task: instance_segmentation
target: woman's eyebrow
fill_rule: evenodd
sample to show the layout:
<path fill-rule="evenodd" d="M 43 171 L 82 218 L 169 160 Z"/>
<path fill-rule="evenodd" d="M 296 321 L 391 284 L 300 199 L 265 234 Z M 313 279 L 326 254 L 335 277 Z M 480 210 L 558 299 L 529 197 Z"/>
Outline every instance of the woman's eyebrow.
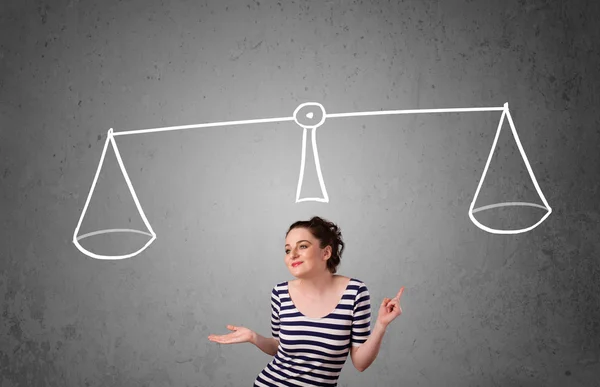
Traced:
<path fill-rule="evenodd" d="M 297 244 L 302 242 L 306 242 L 310 243 L 310 241 L 306 240 L 300 240 L 302 241 L 298 241 Z M 289 246 L 289 244 L 286 244 L 285 247 Z"/>

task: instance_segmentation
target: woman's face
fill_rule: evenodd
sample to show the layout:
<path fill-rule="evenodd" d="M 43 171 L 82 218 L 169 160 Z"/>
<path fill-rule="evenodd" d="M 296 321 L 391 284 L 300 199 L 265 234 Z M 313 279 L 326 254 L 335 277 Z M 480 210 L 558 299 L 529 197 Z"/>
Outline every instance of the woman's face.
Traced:
<path fill-rule="evenodd" d="M 326 262 L 330 255 L 331 248 L 328 246 L 324 249 L 320 249 L 319 240 L 313 237 L 309 230 L 302 228 L 294 228 L 288 234 L 285 243 L 285 262 L 292 275 L 299 278 L 308 276 L 312 273 L 317 273 L 326 270 Z M 293 265 L 299 263 L 299 265 Z"/>

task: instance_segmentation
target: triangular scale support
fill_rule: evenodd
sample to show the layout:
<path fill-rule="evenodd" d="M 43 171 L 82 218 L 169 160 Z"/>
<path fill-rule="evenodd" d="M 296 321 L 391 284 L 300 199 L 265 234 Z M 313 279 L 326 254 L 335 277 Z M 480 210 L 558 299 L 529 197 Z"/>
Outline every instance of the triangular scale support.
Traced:
<path fill-rule="evenodd" d="M 294 120 L 303 129 L 301 163 L 296 195 L 296 203 L 310 201 L 328 203 L 329 199 L 325 185 L 321 169 L 317 146 L 316 131 L 323 123 L 326 117 L 326 113 L 322 104 L 313 102 L 300 104 L 294 111 Z M 314 161 L 320 189 L 322 194 L 321 198 L 315 197 L 301 198 L 301 193 L 304 177 L 305 167 L 305 163 L 307 152 L 307 133 L 310 129 L 311 144 Z M 308 125 L 301 122 L 299 111 L 306 107 L 320 110 L 320 114 L 321 118 L 319 122 L 310 124 Z M 306 115 L 306 116 L 313 119 L 313 112 Z"/>

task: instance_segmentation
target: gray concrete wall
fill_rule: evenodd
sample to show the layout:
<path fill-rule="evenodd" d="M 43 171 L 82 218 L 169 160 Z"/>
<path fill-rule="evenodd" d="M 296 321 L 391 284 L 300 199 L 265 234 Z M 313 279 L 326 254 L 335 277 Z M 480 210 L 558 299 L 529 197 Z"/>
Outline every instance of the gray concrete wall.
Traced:
<path fill-rule="evenodd" d="M 402 301 L 404 313 L 389 326 L 376 362 L 361 374 L 347 360 L 339 386 L 595 386 L 600 372 L 600 306 L 598 233 L 599 121 L 598 66 L 599 2 L 503 1 L 207 1 L 61 1 L 3 1 L 0 10 L 0 214 L 0 386 L 249 386 L 270 358 L 251 344 L 224 346 L 206 340 L 209 334 L 226 333 L 226 324 L 242 325 L 270 337 L 270 291 L 275 283 L 293 278 L 284 265 L 284 234 L 292 222 L 318 215 L 338 223 L 347 245 L 338 273 L 363 280 L 371 291 L 374 319 L 380 302 L 406 286 Z M 496 235 L 474 226 L 467 213 L 482 174 L 501 114 L 497 112 L 428 114 L 327 119 L 317 132 L 320 161 L 330 203 L 295 202 L 301 154 L 302 129 L 290 121 L 114 137 L 125 167 L 157 239 L 144 251 L 128 260 L 98 260 L 81 253 L 71 241 L 92 183 L 109 130 L 120 131 L 224 121 L 290 116 L 301 102 L 321 102 L 328 113 L 382 110 L 502 106 L 506 101 L 538 184 L 554 213 L 528 233 Z M 80 232 L 120 228 L 146 230 L 110 147 Z M 476 206 L 515 201 L 541 203 L 508 126 L 504 127 Z M 146 235 L 114 233 L 85 238 L 80 243 L 99 254 L 116 255 L 135 251 L 149 239 Z M 489 227 L 518 228 L 534 224 L 544 212 L 532 207 L 503 207 L 477 214 Z M 306 196 L 312 196 L 318 187 L 307 171 Z"/>

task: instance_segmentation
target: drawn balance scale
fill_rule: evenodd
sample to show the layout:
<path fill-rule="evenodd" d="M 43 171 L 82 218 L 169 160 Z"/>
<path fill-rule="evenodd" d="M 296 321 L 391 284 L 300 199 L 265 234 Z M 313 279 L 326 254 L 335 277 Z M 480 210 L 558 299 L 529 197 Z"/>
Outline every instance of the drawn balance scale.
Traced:
<path fill-rule="evenodd" d="M 405 114 L 450 113 L 502 111 L 502 113 L 492 146 L 479 183 L 469 208 L 468 214 L 472 222 L 481 229 L 487 232 L 495 234 L 517 234 L 532 230 L 544 221 L 552 212 L 537 182 L 518 136 L 508 108 L 508 102 L 502 107 L 474 108 L 427 109 L 358 112 L 327 114 L 324 108 L 320 103 L 308 102 L 298 106 L 291 117 L 273 118 L 210 123 L 116 132 L 111 128 L 108 133 L 96 173 L 78 223 L 73 235 L 73 243 L 84 254 L 92 258 L 113 260 L 130 258 L 139 254 L 143 251 L 156 239 L 156 235 L 144 213 L 122 160 L 115 141 L 115 137 L 128 135 L 167 131 L 225 126 L 255 124 L 275 122 L 295 121 L 303 129 L 301 162 L 300 171 L 296 194 L 296 203 L 310 201 L 329 203 L 329 199 L 320 166 L 317 147 L 316 132 L 326 119 L 365 116 Z M 106 229 L 96 231 L 77 236 L 93 194 L 104 160 L 109 142 L 112 146 L 118 163 L 139 213 L 148 231 L 129 229 Z M 523 202 L 505 202 L 474 208 L 477 199 L 491 161 L 505 119 L 507 119 L 513 136 L 530 177 L 543 204 Z M 482 224 L 474 217 L 475 213 L 499 207 L 508 206 L 525 206 L 541 208 L 546 211 L 539 221 L 532 226 L 520 229 L 512 230 L 493 229 Z M 92 236 L 107 233 L 136 233 L 149 236 L 150 240 L 138 250 L 129 254 L 108 256 L 96 254 L 84 248 L 78 241 Z M 309 132 L 312 150 L 322 197 L 300 198 L 305 169 L 305 161 L 307 150 L 307 136 Z"/>

